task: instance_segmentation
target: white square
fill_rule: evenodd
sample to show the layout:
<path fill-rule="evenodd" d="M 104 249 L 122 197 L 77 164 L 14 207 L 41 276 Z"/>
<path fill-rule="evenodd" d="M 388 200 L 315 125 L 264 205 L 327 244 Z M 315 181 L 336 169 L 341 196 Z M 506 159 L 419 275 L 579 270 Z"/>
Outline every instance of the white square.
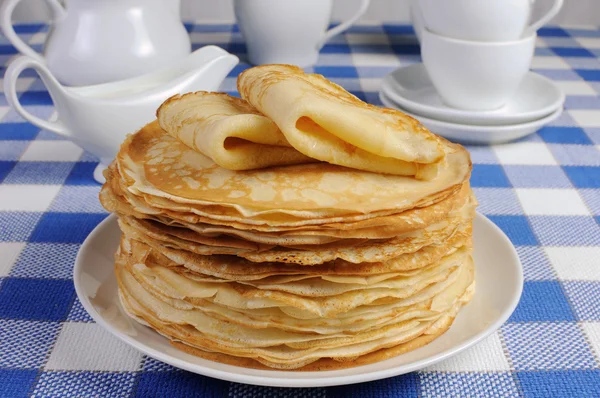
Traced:
<path fill-rule="evenodd" d="M 553 83 L 557 85 L 565 95 L 597 95 L 593 87 L 588 84 L 587 82 L 583 81 L 554 81 Z"/>
<path fill-rule="evenodd" d="M 347 33 L 345 36 L 348 44 L 353 45 L 373 45 L 371 44 L 380 45 L 389 45 L 390 43 L 387 35 L 379 35 L 360 33 Z"/>
<path fill-rule="evenodd" d="M 544 143 L 530 142 L 519 142 L 515 143 L 512 143 L 494 146 L 493 149 L 496 155 L 502 164 L 538 165 L 556 165 L 557 163 L 549 149 Z"/>
<path fill-rule="evenodd" d="M 9 113 L 9 112 L 11 108 L 8 106 L 0 106 L 0 120 L 5 121 L 3 120 L 7 113 Z"/>
<path fill-rule="evenodd" d="M 68 141 L 47 141 L 42 140 L 38 141 L 33 141 L 22 155 L 21 160 L 24 161 L 56 161 L 75 162 L 81 157 L 83 150 L 72 142 Z"/>
<path fill-rule="evenodd" d="M 401 66 L 401 62 L 395 53 L 352 53 L 352 61 L 355 66 L 379 66 L 383 67 L 388 66 Z"/>
<path fill-rule="evenodd" d="M 510 367 L 502 346 L 498 333 L 495 333 L 471 348 L 449 359 L 427 368 L 426 371 L 466 372 L 478 372 L 509 371 Z"/>
<path fill-rule="evenodd" d="M 46 211 L 62 187 L 59 185 L 16 185 L 4 184 L 0 186 L 0 211 L 37 211 L 41 212 Z"/>
<path fill-rule="evenodd" d="M 381 87 L 382 79 L 378 78 L 360 78 L 360 83 L 361 87 L 364 92 L 377 92 L 379 91 Z"/>
<path fill-rule="evenodd" d="M 225 44 L 229 44 L 232 40 L 232 32 L 205 33 L 207 32 L 190 32 L 190 39 L 192 43 L 199 43 L 208 45 L 213 44 L 218 44 L 222 45 Z"/>
<path fill-rule="evenodd" d="M 550 189 L 525 188 L 521 189 L 516 189 L 516 193 L 521 203 L 526 215 L 589 215 L 589 210 L 578 193 L 572 189 Z"/>
<path fill-rule="evenodd" d="M 23 248 L 25 247 L 26 243 L 20 242 L 0 242 L 0 277 L 8 276 L 12 268 Z"/>
<path fill-rule="evenodd" d="M 600 247 L 545 247 L 544 249 L 552 265 L 560 279 L 569 280 L 579 280 L 596 281 L 600 280 Z"/>
<path fill-rule="evenodd" d="M 36 45 L 43 44 L 46 42 L 47 36 L 47 32 L 40 32 L 33 34 L 29 41 L 27 42 L 31 45 Z"/>
<path fill-rule="evenodd" d="M 77 370 L 100 371 L 136 371 L 140 369 L 142 354 L 110 334 L 96 323 L 83 323 L 65 322 L 44 370 Z"/>
<path fill-rule="evenodd" d="M 561 58 L 557 57 L 538 56 L 533 58 L 531 68 L 534 69 L 571 69 L 570 65 Z"/>
<path fill-rule="evenodd" d="M 590 343 L 592 347 L 595 352 L 597 358 L 600 357 L 600 322 L 583 322 L 582 325 L 584 332 L 587 336 L 587 339 Z"/>
<path fill-rule="evenodd" d="M 579 37 L 574 39 L 583 47 L 587 49 L 600 49 L 600 38 L 584 37 Z"/>
<path fill-rule="evenodd" d="M 572 117 L 579 126 L 584 127 L 600 127 L 600 112 L 597 110 L 567 110 L 568 114 Z"/>

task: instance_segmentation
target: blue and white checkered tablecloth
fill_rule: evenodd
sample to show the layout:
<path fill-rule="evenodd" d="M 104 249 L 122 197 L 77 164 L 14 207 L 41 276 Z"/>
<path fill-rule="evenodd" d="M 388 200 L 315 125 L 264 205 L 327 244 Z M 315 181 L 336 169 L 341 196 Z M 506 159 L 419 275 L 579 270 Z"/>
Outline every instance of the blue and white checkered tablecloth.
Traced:
<path fill-rule="evenodd" d="M 516 245 L 525 269 L 525 284 L 521 302 L 509 321 L 497 332 L 477 346 L 445 362 L 418 372 L 379 381 L 342 387 L 295 390 L 250 386 L 217 380 L 182 371 L 148 358 L 117 340 L 92 321 L 76 298 L 72 281 L 72 268 L 78 248 L 89 232 L 107 215 L 96 199 L 100 187 L 91 177 L 98 160 L 72 143 L 23 121 L 8 105 L 4 96 L 0 94 L 0 397 L 48 396 L 141 397 L 241 396 L 344 397 L 437 397 L 442 396 L 523 397 L 600 397 L 600 30 L 596 27 L 553 27 L 540 30 L 533 70 L 554 80 L 567 95 L 563 116 L 534 135 L 515 143 L 492 147 L 469 147 L 474 164 L 472 184 L 481 204 L 479 210 L 499 225 Z M 380 79 L 395 68 L 420 61 L 419 48 L 410 26 L 362 23 L 326 44 L 314 69 L 365 100 L 377 104 Z M 195 48 L 214 43 L 244 59 L 246 48 L 237 27 L 229 25 L 188 24 Z M 53 113 L 52 100 L 34 73 L 25 74 L 19 83 L 20 99 L 30 113 L 47 118 Z M 39 50 L 48 31 L 45 25 L 21 25 L 16 30 Z M 5 66 L 16 51 L 5 39 L 0 37 L 0 64 Z M 249 66 L 243 62 L 232 71 L 221 88 L 234 93 L 236 75 Z"/>

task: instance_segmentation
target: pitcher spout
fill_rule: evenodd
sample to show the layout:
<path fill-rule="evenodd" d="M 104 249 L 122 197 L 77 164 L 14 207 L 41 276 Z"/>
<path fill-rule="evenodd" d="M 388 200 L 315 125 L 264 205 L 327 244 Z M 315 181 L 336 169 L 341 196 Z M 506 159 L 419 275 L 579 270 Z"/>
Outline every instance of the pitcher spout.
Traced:
<path fill-rule="evenodd" d="M 202 90 L 209 91 L 216 91 L 227 76 L 239 62 L 239 58 L 216 46 L 206 46 L 191 53 L 189 68 L 197 72 L 196 79 L 198 84 L 193 85 L 186 91 L 197 91 L 196 86 L 203 86 Z"/>

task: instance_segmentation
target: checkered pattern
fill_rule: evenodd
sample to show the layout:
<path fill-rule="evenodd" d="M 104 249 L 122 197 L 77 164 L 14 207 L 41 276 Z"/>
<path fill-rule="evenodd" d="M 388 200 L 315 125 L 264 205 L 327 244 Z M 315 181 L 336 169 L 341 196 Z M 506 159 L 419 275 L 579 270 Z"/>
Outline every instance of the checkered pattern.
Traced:
<path fill-rule="evenodd" d="M 525 286 L 520 304 L 508 322 L 484 342 L 451 359 L 421 371 L 389 379 L 343 387 L 289 390 L 241 385 L 192 374 L 148 358 L 112 337 L 90 319 L 75 296 L 71 275 L 75 254 L 88 233 L 107 215 L 96 200 L 99 186 L 91 177 L 97 160 L 70 142 L 23 121 L 0 94 L 0 397 L 85 396 L 119 397 L 138 396 L 398 397 L 478 396 L 487 397 L 600 397 L 600 30 L 595 27 L 553 27 L 540 30 L 533 70 L 554 80 L 567 95 L 564 114 L 549 126 L 518 142 L 494 147 L 469 147 L 474 164 L 472 184 L 481 203 L 480 210 L 504 230 L 516 246 L 525 269 Z M 323 49 L 314 71 L 330 78 L 364 100 L 379 105 L 378 91 L 381 78 L 396 68 L 420 61 L 419 47 L 410 26 L 362 23 L 330 41 Z M 235 77 L 246 68 L 244 40 L 234 25 L 188 24 L 195 48 L 214 43 L 240 56 L 242 62 L 226 78 L 221 90 L 235 95 Z M 46 118 L 53 114 L 52 100 L 36 75 L 28 71 L 19 82 L 20 100 L 30 113 Z M 43 25 L 23 25 L 16 28 L 23 38 L 40 49 L 48 29 Z M 5 39 L 0 37 L 0 64 L 6 64 L 16 51 Z"/>

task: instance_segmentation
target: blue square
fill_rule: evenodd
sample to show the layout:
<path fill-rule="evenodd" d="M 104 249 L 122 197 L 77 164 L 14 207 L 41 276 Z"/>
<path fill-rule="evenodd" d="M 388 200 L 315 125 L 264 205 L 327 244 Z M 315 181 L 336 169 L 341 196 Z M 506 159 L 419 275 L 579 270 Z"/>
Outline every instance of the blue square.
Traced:
<path fill-rule="evenodd" d="M 600 370 L 595 369 L 593 370 L 551 371 L 539 372 L 535 371 L 529 372 L 520 372 L 516 373 L 525 398 L 537 398 L 600 397 Z"/>
<path fill-rule="evenodd" d="M 331 43 L 329 44 L 325 44 L 320 51 L 321 53 L 328 54 L 350 54 L 351 50 L 348 44 L 335 44 Z"/>
<path fill-rule="evenodd" d="M 571 188 L 573 187 L 568 177 L 560 166 L 538 166 L 516 165 L 504 165 L 504 170 L 512 186 L 516 188 Z"/>
<path fill-rule="evenodd" d="M 391 47 L 394 52 L 399 55 L 420 55 L 421 52 L 420 47 L 418 44 L 392 44 Z"/>
<path fill-rule="evenodd" d="M 523 215 L 523 210 L 517 197 L 514 190 L 510 188 L 473 188 L 479 204 L 478 211 L 486 215 Z"/>
<path fill-rule="evenodd" d="M 425 371 L 420 373 L 421 393 L 419 396 L 428 397 L 443 397 L 447 396 L 458 397 L 475 397 L 498 398 L 519 397 L 519 391 L 514 379 L 510 372 L 455 372 L 435 372 Z M 389 397 L 403 397 L 403 395 L 398 395 L 390 394 Z"/>
<path fill-rule="evenodd" d="M 51 106 L 53 105 L 52 99 L 47 91 L 28 91 L 21 94 L 19 98 L 20 103 L 24 106 L 38 105 Z"/>
<path fill-rule="evenodd" d="M 89 323 L 94 322 L 90 315 L 87 312 L 77 297 L 75 297 L 73 304 L 69 313 L 66 320 L 74 322 L 82 322 Z"/>
<path fill-rule="evenodd" d="M 591 81 L 593 82 L 600 81 L 600 70 L 596 69 L 574 69 L 574 71 L 586 81 Z"/>
<path fill-rule="evenodd" d="M 227 77 L 236 77 L 242 72 L 251 67 L 249 64 L 243 63 L 239 63 L 228 73 Z"/>
<path fill-rule="evenodd" d="M 30 242 L 72 243 L 82 243 L 89 234 L 96 226 L 100 222 L 106 217 L 106 214 L 68 213 L 58 213 L 48 212 L 43 215 L 36 228 L 31 235 Z"/>
<path fill-rule="evenodd" d="M 537 246 L 538 242 L 525 216 L 509 215 L 493 215 L 488 218 L 504 231 L 514 245 L 533 246 Z"/>
<path fill-rule="evenodd" d="M 39 134 L 40 128 L 29 123 L 0 123 L 0 140 L 33 140 Z"/>
<path fill-rule="evenodd" d="M 354 384 L 346 386 L 331 387 L 326 389 L 326 396 L 329 398 L 335 397 L 344 398 L 361 398 L 372 395 L 374 391 L 376 396 L 397 397 L 418 397 L 422 395 L 420 388 L 419 377 L 418 373 L 414 372 L 403 375 L 366 383 Z"/>
<path fill-rule="evenodd" d="M 541 247 L 529 246 L 517 246 L 516 249 L 519 255 L 523 268 L 524 279 L 527 281 L 534 280 L 551 280 L 555 279 L 555 272 L 550 263 L 544 251 Z"/>
<path fill-rule="evenodd" d="M 501 165 L 474 164 L 471 179 L 471 186 L 476 187 L 512 187 Z"/>
<path fill-rule="evenodd" d="M 560 144 L 549 144 L 548 146 L 557 162 L 564 166 L 572 165 L 577 166 L 600 166 L 600 151 L 593 145 Z"/>
<path fill-rule="evenodd" d="M 252 398 L 256 397 L 267 398 L 325 398 L 326 396 L 325 388 L 287 388 L 251 385 L 236 383 L 230 383 L 228 393 L 228 397 Z"/>
<path fill-rule="evenodd" d="M 358 78 L 357 69 L 353 66 L 314 66 L 314 72 L 318 74 L 322 74 L 328 78 L 333 78 L 337 77 L 344 78 Z"/>
<path fill-rule="evenodd" d="M 537 32 L 538 36 L 545 37 L 569 37 L 569 35 L 564 29 L 556 27 L 542 27 Z"/>
<path fill-rule="evenodd" d="M 35 243 L 34 243 L 28 243 L 21 252 L 16 262 L 12 267 L 10 277 L 40 278 L 57 279 L 67 279 L 71 278 L 73 270 L 73 265 L 79 248 L 78 244 Z M 53 258 L 53 262 L 48 260 Z"/>
<path fill-rule="evenodd" d="M 100 185 L 96 184 L 95 186 L 72 186 L 66 185 L 62 187 L 50 206 L 49 211 L 56 212 L 68 212 L 91 213 L 106 213 L 106 211 L 101 205 L 98 199 Z"/>
<path fill-rule="evenodd" d="M 244 54 L 244 56 L 247 52 L 246 44 L 243 42 L 232 42 L 226 45 L 225 46 L 225 50 L 231 53 L 240 56 L 238 55 Z"/>
<path fill-rule="evenodd" d="M 0 290 L 0 317 L 19 319 L 24 319 L 46 321 L 59 321 L 64 320 L 68 313 L 74 296 L 74 288 L 72 280 L 53 280 L 21 278 L 11 278 L 5 280 Z"/>
<path fill-rule="evenodd" d="M 93 173 L 98 164 L 99 163 L 93 162 L 76 162 L 72 168 L 64 183 L 66 185 L 87 185 L 99 187 L 100 184 L 93 179 Z"/>
<path fill-rule="evenodd" d="M 591 110 L 600 110 L 600 98 L 594 95 L 568 95 L 565 101 L 564 108 L 570 110 L 576 109 Z"/>
<path fill-rule="evenodd" d="M 500 329 L 514 369 L 518 371 L 572 369 L 590 369 L 596 367 L 594 356 L 581 328 L 574 322 L 536 322 L 532 323 L 507 323 Z"/>
<path fill-rule="evenodd" d="M 45 362 L 48 354 L 53 346 L 61 328 L 60 322 L 45 322 L 22 320 L 0 319 L 0 353 L 0 367 L 5 368 L 27 368 L 36 369 L 42 366 Z"/>
<path fill-rule="evenodd" d="M 10 173 L 16 164 L 18 162 L 12 161 L 0 161 L 0 184 L 4 180 L 6 176 Z"/>
<path fill-rule="evenodd" d="M 144 355 L 143 364 L 143 372 L 175 372 L 180 370 L 170 365 L 150 357 Z"/>
<path fill-rule="evenodd" d="M 571 303 L 578 320 L 585 321 L 600 321 L 600 281 L 565 281 L 563 284 L 568 297 Z"/>
<path fill-rule="evenodd" d="M 594 221 L 593 217 L 583 216 L 531 216 L 530 221 L 533 229 L 541 244 L 545 246 L 593 246 L 600 245 L 600 228 Z"/>
<path fill-rule="evenodd" d="M 574 321 L 575 318 L 562 288 L 558 281 L 529 281 L 524 283 L 523 292 L 519 303 L 516 309 L 509 319 L 509 322 L 517 322 Z"/>
<path fill-rule="evenodd" d="M 76 372 L 47 372 L 42 372 L 31 396 L 32 397 L 91 397 L 114 398 L 121 398 L 130 397 L 133 389 L 136 378 L 136 373 L 132 372 L 121 372 L 117 373 L 80 371 Z M 149 394 L 148 397 L 161 395 Z"/>
<path fill-rule="evenodd" d="M 35 228 L 43 213 L 25 212 L 0 212 L 0 242 L 26 242 Z"/>
<path fill-rule="evenodd" d="M 23 153 L 29 145 L 28 141 L 0 141 L 0 161 L 18 161 L 21 157 Z"/>
<path fill-rule="evenodd" d="M 0 369 L 0 393 L 0 398 L 15 398 L 28 397 L 32 387 L 36 379 L 38 372 L 35 370 L 11 369 Z"/>
<path fill-rule="evenodd" d="M 600 167 L 578 166 L 564 166 L 563 168 L 570 179 L 577 188 L 600 188 Z"/>
<path fill-rule="evenodd" d="M 6 178 L 4 182 L 8 184 L 62 184 L 72 170 L 74 163 L 72 162 L 36 162 L 22 161 L 17 163 L 11 172 Z"/>
<path fill-rule="evenodd" d="M 579 48 L 557 47 L 552 47 L 552 51 L 556 54 L 562 57 L 589 57 L 593 58 L 596 56 L 584 48 Z"/>
<path fill-rule="evenodd" d="M 600 191 L 593 189 L 579 189 L 579 193 L 587 206 L 591 211 L 593 215 L 600 215 Z"/>
<path fill-rule="evenodd" d="M 574 144 L 589 145 L 593 144 L 582 128 L 576 127 L 568 127 L 546 126 L 539 130 L 538 133 L 546 143 L 569 144 Z"/>
<path fill-rule="evenodd" d="M 408 25 L 388 24 L 383 24 L 382 26 L 385 33 L 389 35 L 391 34 L 410 35 L 414 35 L 414 29 L 412 25 Z"/>
<path fill-rule="evenodd" d="M 467 145 L 466 147 L 469 152 L 471 157 L 471 161 L 475 164 L 498 164 L 499 161 L 496 155 L 491 146 L 475 145 Z"/>
<path fill-rule="evenodd" d="M 37 33 L 41 31 L 45 31 L 44 27 L 45 28 L 47 28 L 47 24 L 33 23 L 27 23 L 25 24 L 20 24 L 14 25 L 14 29 L 16 33 L 21 34 L 28 34 Z"/>
<path fill-rule="evenodd" d="M 581 81 L 580 75 L 575 71 L 571 69 L 536 69 L 535 71 L 539 74 L 548 78 L 552 80 L 563 81 Z M 545 49 L 549 51 L 551 50 Z M 536 53 L 537 56 L 537 50 Z"/>
<path fill-rule="evenodd" d="M 135 393 L 135 397 L 145 398 L 150 396 L 161 397 L 173 396 L 188 397 L 200 396 L 203 397 L 224 397 L 228 395 L 228 383 L 224 381 L 210 378 L 188 372 L 180 371 L 174 372 L 150 372 L 142 373 L 139 377 Z"/>

